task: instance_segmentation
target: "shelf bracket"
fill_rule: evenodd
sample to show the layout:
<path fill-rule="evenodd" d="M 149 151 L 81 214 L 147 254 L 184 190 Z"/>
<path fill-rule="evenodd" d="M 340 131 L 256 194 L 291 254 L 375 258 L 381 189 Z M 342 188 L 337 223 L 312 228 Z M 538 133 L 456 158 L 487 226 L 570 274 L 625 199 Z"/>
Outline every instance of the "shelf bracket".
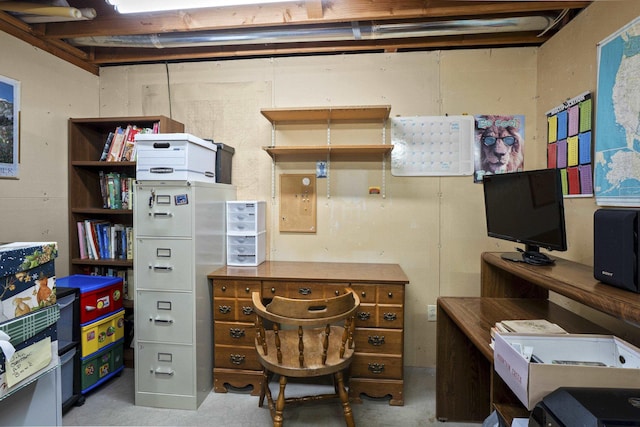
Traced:
<path fill-rule="evenodd" d="M 272 200 L 275 200 L 276 194 L 276 181 L 275 183 L 276 177 L 276 154 L 274 154 L 272 158 L 271 175 L 271 194 Z M 277 124 L 273 123 L 271 133 L 271 146 L 275 147 L 276 133 L 276 125 Z"/>

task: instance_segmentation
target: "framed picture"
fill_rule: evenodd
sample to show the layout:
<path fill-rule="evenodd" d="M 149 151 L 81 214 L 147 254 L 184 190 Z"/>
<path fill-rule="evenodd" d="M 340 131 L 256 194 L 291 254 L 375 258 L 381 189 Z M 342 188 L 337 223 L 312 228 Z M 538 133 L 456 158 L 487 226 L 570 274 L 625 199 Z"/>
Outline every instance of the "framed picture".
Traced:
<path fill-rule="evenodd" d="M 20 91 L 20 82 L 0 75 L 0 178 L 16 178 L 18 175 L 19 151 L 19 121 L 20 101 L 19 97 Z"/>

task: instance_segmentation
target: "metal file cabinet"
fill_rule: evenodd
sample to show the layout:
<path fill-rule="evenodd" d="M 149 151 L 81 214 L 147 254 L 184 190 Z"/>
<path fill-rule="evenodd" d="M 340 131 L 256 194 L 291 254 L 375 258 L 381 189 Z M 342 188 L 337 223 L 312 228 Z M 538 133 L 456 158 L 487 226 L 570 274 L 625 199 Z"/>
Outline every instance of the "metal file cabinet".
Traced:
<path fill-rule="evenodd" d="M 177 181 L 139 181 L 135 189 L 134 220 L 135 322 L 135 405 L 196 410 L 212 388 L 213 356 L 213 330 L 212 309 L 207 274 L 226 263 L 226 240 L 225 202 L 236 198 L 235 187 L 225 184 Z"/>

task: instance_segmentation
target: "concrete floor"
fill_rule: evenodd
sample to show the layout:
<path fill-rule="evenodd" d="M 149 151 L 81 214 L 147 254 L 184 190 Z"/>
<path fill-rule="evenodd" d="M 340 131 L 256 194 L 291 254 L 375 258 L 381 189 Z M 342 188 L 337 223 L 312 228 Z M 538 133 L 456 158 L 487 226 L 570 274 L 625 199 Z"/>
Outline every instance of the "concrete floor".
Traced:
<path fill-rule="evenodd" d="M 234 391 L 227 393 L 210 393 L 197 411 L 150 408 L 134 405 L 134 369 L 125 368 L 122 375 L 114 378 L 87 395 L 84 405 L 72 407 L 63 417 L 63 426 L 115 425 L 126 426 L 215 426 L 227 427 L 268 426 L 272 424 L 268 408 L 258 408 L 258 398 L 250 395 L 248 391 Z M 417 427 L 439 426 L 454 427 L 476 427 L 482 424 L 440 423 L 435 418 L 435 370 L 427 368 L 405 368 L 405 406 L 389 406 L 388 399 L 373 399 L 363 396 L 363 404 L 352 404 L 356 425 L 369 427 L 388 426 Z M 336 400 L 284 407 L 285 427 L 304 426 L 344 426 L 340 403 Z M 288 395 L 305 392 L 300 385 L 291 384 L 287 387 Z M 272 384 L 274 393 L 276 384 Z"/>

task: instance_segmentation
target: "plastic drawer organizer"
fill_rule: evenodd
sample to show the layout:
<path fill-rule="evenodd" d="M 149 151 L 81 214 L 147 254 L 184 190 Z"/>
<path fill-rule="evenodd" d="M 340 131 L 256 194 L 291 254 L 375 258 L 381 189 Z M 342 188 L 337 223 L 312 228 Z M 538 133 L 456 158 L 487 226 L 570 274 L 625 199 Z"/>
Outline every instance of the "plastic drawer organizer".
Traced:
<path fill-rule="evenodd" d="M 266 220 L 265 216 L 266 202 L 262 201 L 235 201 L 233 202 L 227 202 L 227 264 L 233 266 L 257 266 L 266 260 Z"/>

